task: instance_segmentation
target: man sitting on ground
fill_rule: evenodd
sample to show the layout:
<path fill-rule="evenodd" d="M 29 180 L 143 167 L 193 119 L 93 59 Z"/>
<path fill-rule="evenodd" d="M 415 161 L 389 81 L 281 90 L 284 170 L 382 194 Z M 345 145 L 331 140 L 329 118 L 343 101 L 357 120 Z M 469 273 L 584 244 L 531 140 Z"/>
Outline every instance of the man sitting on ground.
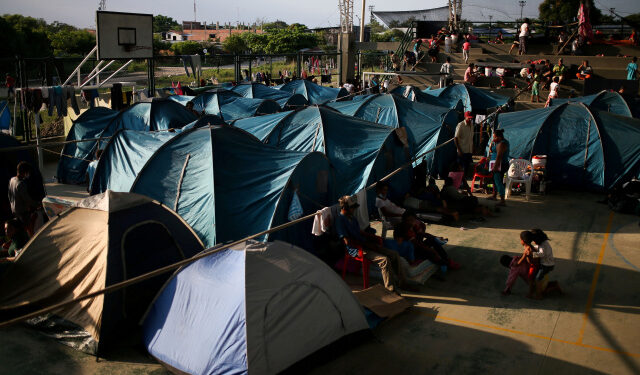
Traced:
<path fill-rule="evenodd" d="M 441 196 L 447 203 L 448 207 L 462 213 L 475 213 L 487 216 L 491 214 L 487 207 L 479 205 L 477 198 L 473 196 L 470 190 L 465 190 L 467 194 L 460 193 L 458 189 L 454 185 L 452 177 L 445 177 L 444 181 L 444 185 L 441 191 Z"/>
<path fill-rule="evenodd" d="M 408 212 L 402 216 L 403 223 L 406 224 L 409 231 L 407 235 L 410 241 L 414 246 L 414 252 L 416 259 L 422 260 L 426 259 L 440 266 L 442 273 L 446 273 L 447 269 L 456 269 L 460 268 L 460 264 L 450 259 L 447 253 L 442 246 L 447 240 L 440 237 L 436 237 L 426 232 L 426 224 L 418 219 L 415 214 Z"/>
<path fill-rule="evenodd" d="M 335 226 L 338 237 L 343 240 L 347 250 L 351 256 L 358 256 L 358 248 L 362 249 L 363 257 L 378 265 L 382 272 L 383 282 L 386 289 L 392 292 L 396 291 L 398 286 L 403 286 L 403 276 L 399 267 L 398 260 L 399 254 L 391 250 L 384 248 L 381 244 L 380 238 L 361 231 L 357 220 L 354 216 L 354 211 L 359 205 L 354 196 L 343 196 L 339 201 L 341 208 L 340 214 L 336 218 Z"/>
<path fill-rule="evenodd" d="M 591 66 L 589 64 L 588 60 L 583 60 L 582 64 L 578 67 L 578 72 L 575 76 L 580 80 L 586 80 L 591 78 L 593 74 L 593 70 Z"/>

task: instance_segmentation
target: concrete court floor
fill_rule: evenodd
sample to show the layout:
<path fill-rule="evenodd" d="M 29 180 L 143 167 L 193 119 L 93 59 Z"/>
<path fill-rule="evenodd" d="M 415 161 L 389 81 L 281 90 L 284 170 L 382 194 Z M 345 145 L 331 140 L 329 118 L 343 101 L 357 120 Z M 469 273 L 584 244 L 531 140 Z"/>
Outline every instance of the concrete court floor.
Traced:
<path fill-rule="evenodd" d="M 558 373 L 563 374 L 640 374 L 640 230 L 637 217 L 611 213 L 605 205 L 596 203 L 602 195 L 558 191 L 544 197 L 533 196 L 529 202 L 515 196 L 497 216 L 479 224 L 463 221 L 457 226 L 430 225 L 429 232 L 450 238 L 447 249 L 452 257 L 462 264 L 462 269 L 448 273 L 445 281 L 429 280 L 418 292 L 406 294 L 413 306 L 402 314 L 380 325 L 373 333 L 376 337 L 315 368 L 312 374 L 375 374 L 384 373 L 407 374 L 477 374 L 481 373 L 530 374 Z M 166 371 L 139 348 L 127 348 L 100 361 L 55 342 L 27 328 L 19 326 L 0 330 L 0 373 L 15 374 L 162 374 Z M 503 253 L 518 254 L 521 250 L 518 237 L 520 231 L 534 227 L 545 229 L 551 239 L 557 266 L 551 277 L 559 281 L 566 294 L 539 301 L 526 299 L 526 285 L 520 279 L 509 297 L 501 296 L 507 271 L 497 261 Z M 353 276 L 349 280 L 357 289 L 361 280 Z M 81 193 L 72 189 L 70 195 Z"/>

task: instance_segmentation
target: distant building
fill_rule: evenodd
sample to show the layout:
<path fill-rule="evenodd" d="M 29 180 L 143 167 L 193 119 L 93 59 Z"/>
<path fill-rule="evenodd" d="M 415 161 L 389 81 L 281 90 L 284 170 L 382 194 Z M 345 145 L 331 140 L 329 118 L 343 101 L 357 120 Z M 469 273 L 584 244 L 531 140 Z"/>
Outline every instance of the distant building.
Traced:
<path fill-rule="evenodd" d="M 199 22 L 183 21 L 183 27 L 183 31 L 171 30 L 165 33 L 162 33 L 162 39 L 169 42 L 192 41 L 200 42 L 213 41 L 221 43 L 229 36 L 235 34 L 240 34 L 246 32 L 251 32 L 259 34 L 263 34 L 263 30 L 243 29 L 220 28 L 215 25 L 200 24 Z M 194 28 L 192 29 L 184 26 L 185 25 L 191 26 L 189 25 L 193 24 Z M 196 28 L 196 26 L 201 27 L 203 28 Z"/>

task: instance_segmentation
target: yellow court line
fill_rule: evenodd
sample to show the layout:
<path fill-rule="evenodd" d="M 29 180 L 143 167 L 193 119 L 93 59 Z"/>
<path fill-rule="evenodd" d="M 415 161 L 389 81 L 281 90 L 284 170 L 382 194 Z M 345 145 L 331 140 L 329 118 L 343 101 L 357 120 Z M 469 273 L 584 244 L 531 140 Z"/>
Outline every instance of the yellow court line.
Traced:
<path fill-rule="evenodd" d="M 595 271 L 593 277 L 584 314 L 583 315 L 583 320 L 582 324 L 576 344 L 582 344 L 583 339 L 588 317 L 592 307 L 596 289 L 602 264 L 604 254 L 607 246 L 607 242 L 610 234 L 614 213 L 613 210 L 609 216 L 608 222 L 600 253 L 598 259 Z"/>
<path fill-rule="evenodd" d="M 536 334 L 490 325 L 480 323 L 472 322 L 450 317 L 440 315 L 440 314 L 418 311 L 418 313 L 434 317 L 436 320 L 449 321 L 467 325 L 480 327 L 500 331 L 536 338 L 570 345 L 602 351 L 626 355 L 632 357 L 640 358 L 640 353 L 620 351 L 608 348 L 590 345 L 564 340 L 554 338 Z"/>

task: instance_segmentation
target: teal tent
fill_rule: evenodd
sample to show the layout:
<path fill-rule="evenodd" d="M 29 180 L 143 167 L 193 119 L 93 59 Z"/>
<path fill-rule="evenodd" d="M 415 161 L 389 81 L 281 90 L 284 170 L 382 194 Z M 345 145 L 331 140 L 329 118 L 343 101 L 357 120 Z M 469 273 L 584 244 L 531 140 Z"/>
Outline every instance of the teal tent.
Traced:
<path fill-rule="evenodd" d="M 94 157 L 96 147 L 102 148 L 106 145 L 107 139 L 119 130 L 124 129 L 146 131 L 156 131 L 180 128 L 198 118 L 183 106 L 176 102 L 164 99 L 153 99 L 152 101 L 137 103 L 119 112 L 100 107 L 89 109 L 76 120 L 68 135 L 66 140 L 83 140 L 95 138 L 106 138 L 102 141 L 90 142 L 79 142 L 65 145 L 58 165 L 57 174 L 58 181 L 62 183 L 81 184 L 85 182 L 85 176 L 88 164 Z"/>
<path fill-rule="evenodd" d="M 452 103 L 457 103 L 460 99 L 463 105 L 464 111 L 472 111 L 477 113 L 486 111 L 488 109 L 498 107 L 508 103 L 509 97 L 497 94 L 485 89 L 481 89 L 471 85 L 465 84 L 455 84 L 457 85 L 448 86 L 444 88 L 423 90 L 422 92 Z"/>
<path fill-rule="evenodd" d="M 96 142 L 73 142 L 80 140 L 93 139 L 98 137 L 111 121 L 117 116 L 119 112 L 105 107 L 93 107 L 84 112 L 74 121 L 66 138 L 67 143 L 63 147 L 57 168 L 57 178 L 59 182 L 70 184 L 80 184 L 86 182 L 86 172 L 88 164 L 94 157 Z"/>
<path fill-rule="evenodd" d="M 390 93 L 401 96 L 409 100 L 426 104 L 453 109 L 459 111 L 463 111 L 464 107 L 461 100 L 449 100 L 428 94 L 414 86 L 409 85 L 407 86 L 399 86 L 392 90 Z"/>
<path fill-rule="evenodd" d="M 279 104 L 273 100 L 267 99 L 257 99 L 241 97 L 238 93 L 228 94 L 220 94 L 213 92 L 206 92 L 193 98 L 194 106 L 194 110 L 208 114 L 219 115 L 225 121 L 232 121 L 237 119 L 279 112 L 281 108 Z"/>
<path fill-rule="evenodd" d="M 193 128 L 225 124 L 218 116 L 206 115 L 174 132 L 149 132 L 134 130 L 121 130 L 114 134 L 104 148 L 102 155 L 99 161 L 89 190 L 92 195 L 106 192 L 108 190 L 120 192 L 129 192 L 137 175 L 152 155 L 166 142 L 181 132 Z"/>
<path fill-rule="evenodd" d="M 373 95 L 356 96 L 352 101 L 328 103 L 328 105 L 344 114 L 395 128 L 406 128 L 409 140 L 412 159 L 423 155 L 427 165 L 428 173 L 432 175 L 443 173 L 448 170 L 449 164 L 455 160 L 456 156 L 455 144 L 450 143 L 431 153 L 425 153 L 453 137 L 458 120 L 458 114 L 455 110 L 412 101 L 393 94 L 377 94 Z"/>
<path fill-rule="evenodd" d="M 323 104 L 330 101 L 343 100 L 349 100 L 350 96 L 346 89 L 342 88 L 336 88 L 321 86 L 313 83 L 307 80 L 293 80 L 278 88 L 281 90 L 295 94 L 299 94 L 303 96 L 308 100 L 309 104 Z"/>
<path fill-rule="evenodd" d="M 547 155 L 547 169 L 550 180 L 555 184 L 595 190 L 609 189 L 629 176 L 637 176 L 640 169 L 640 120 L 589 110 L 583 103 L 566 103 L 554 107 L 500 114 L 497 119 L 497 128 L 505 130 L 505 137 L 510 143 L 510 158 L 521 158 L 530 159 L 535 155 Z"/>
<path fill-rule="evenodd" d="M 631 111 L 628 105 L 624 99 L 618 92 L 604 90 L 598 93 L 586 96 L 571 98 L 560 98 L 552 100 L 551 105 L 555 106 L 569 102 L 577 102 L 585 104 L 592 110 L 604 111 L 613 113 L 619 115 L 630 117 L 632 117 Z"/>
<path fill-rule="evenodd" d="M 318 151 L 325 154 L 336 171 L 336 191 L 338 195 L 353 194 L 380 179 L 410 160 L 406 131 L 402 128 L 396 129 L 348 116 L 328 108 L 313 106 L 302 110 L 235 121 L 233 125 L 259 136 L 264 143 L 280 148 L 304 152 Z M 401 195 L 408 191 L 410 186 L 410 169 L 404 169 L 390 180 L 394 194 Z M 373 204 L 373 199 L 369 199 L 369 204 Z"/>
<path fill-rule="evenodd" d="M 334 196 L 332 189 L 332 173 L 328 159 L 320 153 L 299 152 L 279 149 L 263 144 L 249 134 L 237 128 L 215 126 L 185 130 L 166 142 L 152 155 L 138 174 L 131 191 L 148 196 L 161 202 L 175 211 L 188 222 L 207 246 L 239 239 L 286 222 L 294 191 L 298 194 L 305 215 L 330 204 Z M 310 241 L 311 222 L 305 222 L 271 236 L 264 236 L 259 239 L 281 239 L 303 246 Z"/>
<path fill-rule="evenodd" d="M 294 94 L 258 83 L 248 83 L 246 84 L 240 84 L 232 88 L 232 91 L 246 98 L 269 99 L 276 101 L 282 109 L 293 109 L 308 105 L 309 101 L 305 97 L 300 94 Z"/>

